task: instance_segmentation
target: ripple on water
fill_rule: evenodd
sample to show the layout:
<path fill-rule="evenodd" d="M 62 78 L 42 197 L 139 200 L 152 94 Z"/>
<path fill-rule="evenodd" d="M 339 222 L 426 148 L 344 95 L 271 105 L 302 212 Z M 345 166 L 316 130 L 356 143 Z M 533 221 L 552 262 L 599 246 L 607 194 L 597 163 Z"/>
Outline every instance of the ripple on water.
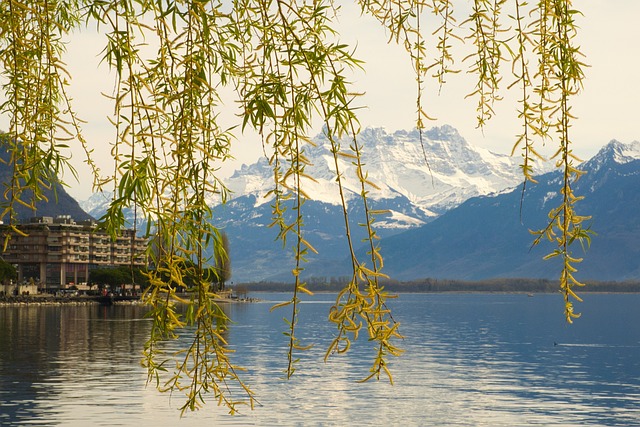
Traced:
<path fill-rule="evenodd" d="M 178 409 L 184 401 L 181 393 L 160 394 L 151 386 L 146 388 L 146 373 L 139 362 L 150 324 L 142 319 L 142 311 L 133 307 L 110 310 L 82 307 L 29 310 L 29 314 L 12 313 L 2 325 L 11 329 L 6 346 L 0 346 L 0 425 L 198 426 L 203 425 L 441 425 L 463 426 L 564 425 L 635 425 L 640 418 L 640 333 L 634 329 L 622 330 L 606 301 L 593 312 L 599 314 L 598 335 L 589 335 L 588 327 L 567 329 L 561 320 L 551 322 L 544 296 L 531 298 L 509 295 L 478 296 L 462 295 L 413 295 L 393 302 L 405 338 L 399 345 L 406 350 L 402 358 L 389 358 L 389 366 L 394 375 L 394 386 L 385 380 L 356 384 L 368 374 L 375 348 L 365 338 L 356 343 L 348 355 L 334 355 L 325 363 L 321 361 L 336 328 L 325 321 L 332 300 L 325 295 L 303 306 L 298 333 L 302 344 L 316 344 L 309 352 L 296 352 L 297 370 L 291 381 L 282 380 L 286 362 L 286 326 L 281 317 L 289 317 L 290 311 L 270 311 L 273 301 L 229 308 L 232 321 L 227 336 L 236 363 L 249 369 L 241 375 L 256 393 L 260 403 L 253 412 L 247 410 L 233 418 L 212 402 L 199 413 L 189 413 L 180 421 Z M 623 309 L 625 299 L 610 299 L 619 311 Z M 239 398 L 237 386 L 231 386 Z M 173 342 L 166 349 L 176 348 Z"/>

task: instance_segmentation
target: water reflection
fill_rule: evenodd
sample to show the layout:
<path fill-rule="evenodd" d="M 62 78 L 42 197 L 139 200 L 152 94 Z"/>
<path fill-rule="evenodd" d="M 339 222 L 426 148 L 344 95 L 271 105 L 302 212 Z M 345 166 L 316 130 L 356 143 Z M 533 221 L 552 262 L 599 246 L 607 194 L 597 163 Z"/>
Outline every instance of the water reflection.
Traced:
<path fill-rule="evenodd" d="M 269 312 L 272 304 L 283 296 L 264 294 L 265 303 L 231 305 L 226 308 L 232 321 L 227 337 L 236 363 L 247 368 L 242 378 L 253 388 L 262 404 L 233 418 L 212 402 L 201 412 L 187 415 L 179 424 L 190 426 L 207 423 L 247 425 L 503 425 L 629 425 L 640 424 L 640 331 L 625 326 L 639 321 L 639 295 L 589 295 L 585 316 L 571 328 L 563 323 L 561 300 L 554 295 L 531 298 L 521 295 L 402 295 L 393 304 L 395 316 L 402 324 L 404 357 L 392 360 L 395 386 L 384 382 L 354 383 L 367 375 L 373 353 L 370 342 L 361 339 L 347 356 L 334 356 L 325 364 L 321 360 L 335 330 L 326 320 L 332 297 L 322 294 L 302 307 L 298 334 L 303 344 L 316 343 L 311 351 L 296 354 L 301 358 L 295 376 L 289 381 L 283 380 L 287 345 L 282 318 L 290 314 L 286 311 Z M 144 309 L 136 306 L 2 307 L 0 310 L 0 425 L 176 425 L 183 400 L 179 393 L 172 397 L 145 387 L 146 373 L 139 363 L 151 324 L 143 318 Z"/>
<path fill-rule="evenodd" d="M 132 380 L 132 374 L 139 363 L 140 348 L 148 332 L 148 324 L 139 321 L 144 310 L 138 307 L 60 306 L 35 306 L 31 307 L 6 307 L 1 310 L 0 335 L 2 369 L 1 390 L 12 390 L 3 395 L 3 412 L 0 424 L 4 425 L 10 421 L 18 423 L 27 421 L 31 424 L 51 424 L 51 420 L 58 419 L 63 422 L 66 410 L 86 412 L 92 417 L 100 413 L 100 404 L 105 401 L 118 404 L 119 411 L 126 411 L 129 390 L 123 393 L 123 385 Z M 138 371 L 136 376 L 143 379 Z"/>

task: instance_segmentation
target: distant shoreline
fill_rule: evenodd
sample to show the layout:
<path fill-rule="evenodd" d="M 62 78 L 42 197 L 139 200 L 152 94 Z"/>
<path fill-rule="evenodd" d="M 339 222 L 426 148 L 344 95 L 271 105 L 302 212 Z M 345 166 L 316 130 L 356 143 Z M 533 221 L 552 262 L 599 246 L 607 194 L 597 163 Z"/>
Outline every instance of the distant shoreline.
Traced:
<path fill-rule="evenodd" d="M 385 291 L 392 294 L 413 293 L 475 293 L 479 294 L 498 293 L 527 294 L 533 296 L 537 294 L 556 294 L 560 292 L 559 282 L 545 279 L 496 279 L 476 282 L 438 279 L 426 279 L 422 281 L 402 282 L 390 281 L 380 282 Z M 74 296 L 70 295 L 60 296 L 42 294 L 38 295 L 0 295 L 0 306 L 77 305 L 100 305 L 92 296 Z M 600 282 L 592 281 L 583 287 L 579 287 L 574 289 L 578 295 L 591 294 L 629 294 L 640 293 L 640 281 L 610 282 Z M 279 282 L 259 282 L 257 283 L 241 283 L 233 286 L 234 294 L 240 296 L 253 292 L 292 292 L 294 284 Z M 309 283 L 305 288 L 314 293 L 333 293 L 340 292 L 345 284 L 335 283 Z M 230 299 L 218 299 L 218 303 L 249 302 L 256 301 L 252 298 L 234 298 Z M 115 304 L 141 304 L 140 301 L 122 301 Z"/>
<path fill-rule="evenodd" d="M 500 278 L 477 281 L 469 281 L 442 279 L 427 279 L 408 282 L 391 281 L 381 281 L 380 285 L 387 291 L 391 293 L 510 293 L 533 294 L 551 294 L 560 292 L 560 286 L 558 281 L 545 279 Z M 574 291 L 579 295 L 589 293 L 640 293 L 640 281 L 633 281 L 620 282 L 610 281 L 586 281 L 586 287 L 574 287 Z M 290 292 L 294 285 L 290 283 L 278 282 L 256 282 L 252 283 L 239 283 L 233 287 L 235 293 L 239 295 L 248 292 Z M 308 290 L 315 293 L 330 292 L 339 292 L 345 287 L 344 283 L 333 282 L 329 283 L 320 283 L 310 279 L 306 286 Z"/>

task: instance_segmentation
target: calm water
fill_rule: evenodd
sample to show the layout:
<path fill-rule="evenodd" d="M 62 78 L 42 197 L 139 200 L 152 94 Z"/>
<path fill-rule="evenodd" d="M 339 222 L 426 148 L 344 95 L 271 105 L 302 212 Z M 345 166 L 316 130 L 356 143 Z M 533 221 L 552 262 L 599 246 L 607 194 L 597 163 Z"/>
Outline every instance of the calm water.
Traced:
<path fill-rule="evenodd" d="M 229 305 L 228 313 L 235 322 L 229 331 L 229 343 L 236 351 L 236 363 L 249 368 L 243 377 L 256 393 L 262 406 L 232 417 L 212 401 L 202 410 L 179 419 L 180 395 L 159 394 L 154 388 L 145 388 L 145 371 L 139 365 L 141 350 L 150 326 L 142 317 L 145 309 L 133 306 L 0 307 L 0 425 L 141 426 L 210 425 L 464 425 L 474 426 L 555 425 L 640 425 L 640 295 L 588 295 L 579 308 L 585 315 L 570 327 L 563 322 L 561 296 L 555 295 L 402 294 L 391 306 L 406 338 L 402 344 L 407 353 L 392 363 L 395 385 L 384 382 L 355 383 L 367 374 L 372 351 L 364 339 L 346 356 L 335 357 L 326 364 L 321 360 L 334 329 L 324 320 L 334 296 L 318 294 L 303 305 L 299 334 L 305 344 L 314 342 L 317 346 L 302 355 L 296 376 L 288 381 L 281 379 L 286 360 L 283 318 L 289 311 L 268 312 L 273 303 L 286 299 L 282 294 L 253 294 L 265 302 Z"/>

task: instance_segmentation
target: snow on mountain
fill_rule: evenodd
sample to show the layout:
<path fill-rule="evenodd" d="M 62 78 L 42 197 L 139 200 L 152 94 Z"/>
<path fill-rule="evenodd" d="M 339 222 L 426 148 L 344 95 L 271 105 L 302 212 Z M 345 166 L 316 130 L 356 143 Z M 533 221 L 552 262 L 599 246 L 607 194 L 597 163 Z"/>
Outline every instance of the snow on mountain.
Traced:
<path fill-rule="evenodd" d="M 112 192 L 99 192 L 93 194 L 87 199 L 83 201 L 79 201 L 81 208 L 90 214 L 97 219 L 101 217 L 106 211 L 107 207 L 110 202 L 112 198 Z"/>
<path fill-rule="evenodd" d="M 544 256 L 555 249 L 554 242 L 542 241 L 540 245 L 532 246 L 533 238 L 529 230 L 540 230 L 547 226 L 549 219 L 548 212 L 560 204 L 561 170 L 536 177 L 538 184 L 528 186 L 525 193 L 519 188 L 494 196 L 472 198 L 426 225 L 382 239 L 380 243 L 385 261 L 385 273 L 398 280 L 412 280 L 425 277 L 470 280 L 477 280 L 501 277 L 519 277 L 557 279 L 561 269 L 559 259 L 543 260 Z M 575 206 L 577 213 L 590 217 L 583 225 L 595 232 L 590 245 L 573 244 L 570 249 L 574 257 L 584 258 L 584 262 L 574 265 L 578 268 L 577 277 L 589 284 L 589 280 L 638 280 L 640 276 L 640 246 L 636 243 L 640 238 L 640 173 L 640 142 L 624 144 L 614 140 L 605 146 L 592 158 L 578 167 L 586 173 L 572 186 L 576 196 L 585 196 Z M 348 263 L 343 261 L 343 271 L 347 271 Z"/>
<path fill-rule="evenodd" d="M 370 200 L 379 202 L 383 205 L 397 205 L 402 210 L 394 210 L 393 206 L 380 208 L 390 210 L 390 214 L 376 224 L 382 228 L 409 228 L 423 224 L 471 197 L 501 192 L 516 185 L 522 181 L 518 158 L 494 153 L 488 150 L 471 145 L 451 126 L 445 125 L 422 132 L 422 143 L 419 132 L 401 130 L 391 133 L 381 128 L 366 128 L 358 136 L 364 168 L 369 178 L 379 189 L 368 187 Z M 335 163 L 327 137 L 321 134 L 314 138 L 314 145 L 308 144 L 303 151 L 310 163 L 304 171 L 314 179 L 303 179 L 302 190 L 314 201 L 336 206 L 341 205 Z M 274 196 L 267 194 L 274 188 L 272 168 L 267 159 L 263 157 L 253 164 L 241 166 L 225 183 L 231 192 L 231 200 L 237 200 L 249 195 L 254 208 L 270 203 Z M 358 198 L 362 190 L 351 158 L 339 157 L 338 165 L 343 181 L 347 203 Z M 104 212 L 111 196 L 107 194 L 96 194 L 81 204 L 85 210 L 98 218 Z M 350 152 L 350 139 L 339 141 L 342 151 Z M 219 195 L 212 195 L 209 203 L 213 206 L 220 204 Z M 395 203 L 381 202 L 395 200 Z"/>
<path fill-rule="evenodd" d="M 369 208 L 388 213 L 377 215 L 374 224 L 378 237 L 383 238 L 423 226 L 471 197 L 504 192 L 522 182 L 519 165 L 520 159 L 494 153 L 471 145 L 451 126 L 441 126 L 422 132 L 422 144 L 419 131 L 398 131 L 390 133 L 380 128 L 365 128 L 358 137 L 367 178 L 379 188 L 368 187 Z M 224 182 L 232 193 L 227 204 L 221 204 L 218 195 L 212 195 L 210 201 L 216 226 L 225 231 L 230 240 L 230 256 L 233 261 L 234 281 L 281 280 L 289 275 L 293 267 L 290 248 L 275 242 L 279 230 L 270 227 L 273 195 L 266 196 L 274 188 L 272 167 L 265 157 L 250 165 L 244 165 Z M 348 255 L 348 247 L 344 239 L 344 220 L 336 180 L 337 172 L 330 145 L 325 136 L 319 135 L 303 149 L 309 163 L 304 172 L 315 179 L 302 181 L 302 189 L 309 198 L 303 209 L 306 239 L 319 253 L 307 255 L 311 265 L 330 267 Z M 343 179 L 344 194 L 348 205 L 351 233 L 354 242 L 360 242 L 367 237 L 364 228 L 357 225 L 367 221 L 359 195 L 362 190 L 350 157 L 340 156 L 337 167 Z M 95 217 L 102 217 L 111 195 L 94 195 L 82 205 Z M 352 140 L 340 141 L 340 151 L 349 153 Z M 292 221 L 292 206 L 289 200 L 286 221 Z"/>
<path fill-rule="evenodd" d="M 399 131 L 391 133 L 375 128 L 366 129 L 358 136 L 363 148 L 362 160 L 371 180 L 379 186 L 379 190 L 369 188 L 370 206 L 376 210 L 387 210 L 389 214 L 376 216 L 377 235 L 382 238 L 385 261 L 391 274 L 406 278 L 439 274 L 447 278 L 464 271 L 475 276 L 489 277 L 510 274 L 530 275 L 548 265 L 540 266 L 525 258 L 512 261 L 513 269 L 504 263 L 523 253 L 530 257 L 531 237 L 527 229 L 543 226 L 549 209 L 557 203 L 560 173 L 539 176 L 540 183 L 526 187 L 527 227 L 518 213 L 522 196 L 520 190 L 512 191 L 522 180 L 517 159 L 472 146 L 449 125 L 423 132 L 423 142 L 429 165 L 425 162 L 418 131 Z M 216 224 L 229 236 L 234 281 L 289 280 L 293 264 L 291 249 L 275 242 L 278 230 L 267 226 L 272 222 L 271 199 L 264 196 L 273 188 L 273 170 L 264 158 L 251 165 L 244 165 L 225 183 L 233 192 L 231 199 L 225 206 L 212 199 Z M 610 225 L 615 228 L 637 223 L 637 177 L 640 173 L 636 160 L 640 160 L 640 141 L 624 144 L 614 140 L 601 149 L 599 153 L 579 167 L 589 172 L 577 182 L 576 191 L 587 198 L 579 204 L 586 214 L 593 215 L 594 227 L 598 233 Z M 306 172 L 317 180 L 303 182 L 303 188 L 311 199 L 305 205 L 305 237 L 320 253 L 309 255 L 305 275 L 341 275 L 340 264 L 347 257 L 342 210 L 337 195 L 334 161 L 325 139 L 319 135 L 315 140 L 316 145 L 305 148 L 305 155 L 311 163 Z M 361 227 L 354 226 L 363 219 L 362 203 L 356 203 L 360 188 L 349 158 L 340 158 L 339 167 L 344 176 L 350 216 L 354 224 L 351 230 L 354 242 L 361 242 L 365 236 Z M 617 259 L 628 259 L 613 251 L 619 246 L 637 258 L 635 246 L 626 247 L 624 242 L 607 243 L 603 237 L 594 240 L 591 252 L 608 260 L 587 273 L 597 278 L 596 272 L 624 271 Z M 111 196 L 96 194 L 81 206 L 97 219 L 103 215 Z M 627 209 L 616 216 L 627 222 L 608 220 L 612 209 Z M 411 272 L 403 261 L 426 269 Z M 626 239 L 626 234 L 615 231 L 603 234 Z M 549 161 L 536 175 L 541 175 L 553 166 Z M 342 150 L 349 146 L 349 141 L 341 141 Z M 605 271 L 604 265 L 616 266 Z"/>
<path fill-rule="evenodd" d="M 610 159 L 619 164 L 624 164 L 640 159 L 640 141 L 634 141 L 630 143 L 623 143 L 613 139 L 606 145 L 593 157 L 588 161 L 583 164 L 593 171 L 597 171 L 604 164 Z"/>
<path fill-rule="evenodd" d="M 623 164 L 628 163 L 634 160 L 640 159 L 640 141 L 634 141 L 630 143 L 626 144 L 612 139 L 608 147 L 614 152 L 613 159 L 616 163 Z"/>
<path fill-rule="evenodd" d="M 369 178 L 379 189 L 369 188 L 369 197 L 373 200 L 393 199 L 401 196 L 405 197 L 428 217 L 434 217 L 474 196 L 494 193 L 516 185 L 522 178 L 518 167 L 519 159 L 494 153 L 471 145 L 452 127 L 446 125 L 423 132 L 421 144 L 418 130 L 388 133 L 381 128 L 367 128 L 359 134 L 359 143 L 362 147 L 362 160 Z M 320 135 L 313 139 L 316 145 L 305 147 L 305 154 L 312 164 L 304 171 L 316 180 L 303 180 L 302 187 L 312 200 L 336 205 L 340 204 L 334 157 L 330 151 L 330 145 L 325 136 Z M 247 195 L 255 196 L 257 206 L 270 201 L 273 197 L 265 198 L 266 194 L 273 189 L 273 171 L 265 158 L 252 165 L 244 165 L 226 183 L 235 198 Z M 347 201 L 359 196 L 361 188 L 351 159 L 341 157 L 338 162 L 340 172 L 345 177 L 344 184 Z M 342 150 L 348 151 L 350 140 L 340 140 Z"/>

